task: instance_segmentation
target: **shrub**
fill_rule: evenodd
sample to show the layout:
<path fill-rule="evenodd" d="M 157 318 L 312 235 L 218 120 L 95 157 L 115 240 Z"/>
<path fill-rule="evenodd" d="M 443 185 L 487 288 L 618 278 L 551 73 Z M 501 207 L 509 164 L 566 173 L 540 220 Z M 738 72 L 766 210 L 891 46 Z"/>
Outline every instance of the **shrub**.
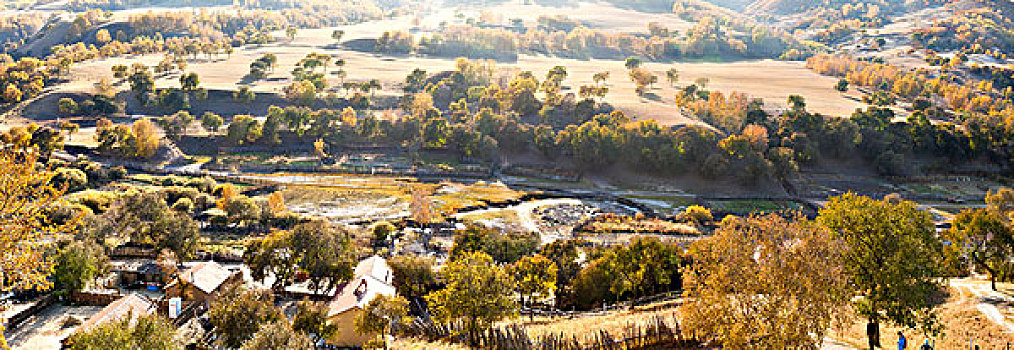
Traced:
<path fill-rule="evenodd" d="M 67 192 L 76 192 L 84 189 L 88 183 L 88 177 L 83 171 L 72 168 L 59 168 L 51 181 L 56 188 L 66 188 Z"/>

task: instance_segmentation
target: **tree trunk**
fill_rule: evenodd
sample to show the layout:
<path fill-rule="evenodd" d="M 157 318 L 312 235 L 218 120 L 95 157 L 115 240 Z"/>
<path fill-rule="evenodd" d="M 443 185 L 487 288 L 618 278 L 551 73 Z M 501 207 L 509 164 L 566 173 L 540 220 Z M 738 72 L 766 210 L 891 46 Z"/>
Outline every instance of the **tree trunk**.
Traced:
<path fill-rule="evenodd" d="M 991 287 L 992 291 L 997 291 L 996 282 L 996 276 L 992 273 L 990 273 L 990 279 Z"/>

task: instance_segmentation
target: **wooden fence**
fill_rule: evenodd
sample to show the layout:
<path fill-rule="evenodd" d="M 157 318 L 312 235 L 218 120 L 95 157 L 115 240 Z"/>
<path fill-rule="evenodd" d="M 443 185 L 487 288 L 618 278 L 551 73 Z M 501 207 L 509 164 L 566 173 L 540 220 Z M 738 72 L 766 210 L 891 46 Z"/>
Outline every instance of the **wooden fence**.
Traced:
<path fill-rule="evenodd" d="M 49 294 L 39 299 L 34 305 L 33 305 L 17 313 L 6 320 L 6 327 L 5 332 L 9 332 L 16 329 L 22 325 L 32 317 L 56 302 L 58 298 L 53 294 Z"/>
<path fill-rule="evenodd" d="M 444 340 L 459 343 L 474 342 L 479 348 L 495 350 L 625 350 L 648 349 L 706 349 L 701 343 L 695 339 L 684 337 L 676 319 L 669 322 L 657 316 L 646 324 L 627 326 L 619 336 L 615 336 L 604 330 L 593 331 L 582 336 L 574 335 L 552 334 L 532 337 L 522 325 L 515 325 L 490 329 L 472 337 L 467 336 L 467 331 L 462 324 L 457 323 L 438 325 L 418 319 L 411 325 L 401 328 L 399 332 L 411 336 L 419 336 L 432 340 Z"/>

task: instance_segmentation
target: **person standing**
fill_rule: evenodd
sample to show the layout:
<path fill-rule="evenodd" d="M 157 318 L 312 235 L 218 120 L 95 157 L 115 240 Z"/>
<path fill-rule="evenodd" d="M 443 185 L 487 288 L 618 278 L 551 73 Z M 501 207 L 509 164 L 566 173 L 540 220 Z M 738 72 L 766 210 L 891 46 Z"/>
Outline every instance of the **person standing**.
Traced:
<path fill-rule="evenodd" d="M 900 331 L 896 334 L 898 334 L 898 350 L 905 350 L 907 347 L 907 340 L 903 333 Z"/>
<path fill-rule="evenodd" d="M 874 350 L 881 347 L 879 335 L 880 335 L 879 330 L 879 324 L 871 321 L 867 325 L 867 335 L 868 337 L 870 350 Z"/>

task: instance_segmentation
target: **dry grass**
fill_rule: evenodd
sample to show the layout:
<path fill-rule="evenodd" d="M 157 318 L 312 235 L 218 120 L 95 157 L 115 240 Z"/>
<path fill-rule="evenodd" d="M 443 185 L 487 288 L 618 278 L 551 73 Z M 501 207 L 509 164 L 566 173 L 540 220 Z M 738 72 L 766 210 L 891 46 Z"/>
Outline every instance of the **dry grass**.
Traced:
<path fill-rule="evenodd" d="M 389 343 L 389 349 L 410 350 L 462 350 L 469 349 L 468 347 L 461 345 L 442 342 L 429 342 L 424 340 L 408 338 L 401 339 L 396 339 Z"/>
<path fill-rule="evenodd" d="M 979 345 L 981 349 L 1005 349 L 1008 344 L 1014 344 L 1014 334 L 1006 333 L 1002 327 L 988 320 L 985 315 L 975 307 L 976 300 L 974 296 L 963 288 L 950 288 L 950 296 L 945 303 L 938 307 L 939 318 L 944 328 L 943 334 L 939 337 L 931 338 L 932 343 L 935 339 L 936 349 L 968 349 L 970 339 Z M 897 331 L 903 331 L 910 345 L 921 345 L 926 338 L 920 331 L 881 324 L 881 343 L 885 349 L 893 347 L 897 344 Z M 867 342 L 865 332 L 865 321 L 857 321 L 843 331 L 832 332 L 830 336 L 858 348 L 865 348 Z"/>
<path fill-rule="evenodd" d="M 571 318 L 544 318 L 536 317 L 534 321 L 530 321 L 528 317 L 520 317 L 507 323 L 517 323 L 525 325 L 530 335 L 534 338 L 547 335 L 556 334 L 568 337 L 573 336 L 580 338 L 589 338 L 597 334 L 600 330 L 604 330 L 615 336 L 624 334 L 624 330 L 636 325 L 644 326 L 654 321 L 657 316 L 667 321 L 671 321 L 679 315 L 678 307 L 682 303 L 677 300 L 671 300 L 638 307 L 631 310 L 616 310 L 599 315 Z"/>

